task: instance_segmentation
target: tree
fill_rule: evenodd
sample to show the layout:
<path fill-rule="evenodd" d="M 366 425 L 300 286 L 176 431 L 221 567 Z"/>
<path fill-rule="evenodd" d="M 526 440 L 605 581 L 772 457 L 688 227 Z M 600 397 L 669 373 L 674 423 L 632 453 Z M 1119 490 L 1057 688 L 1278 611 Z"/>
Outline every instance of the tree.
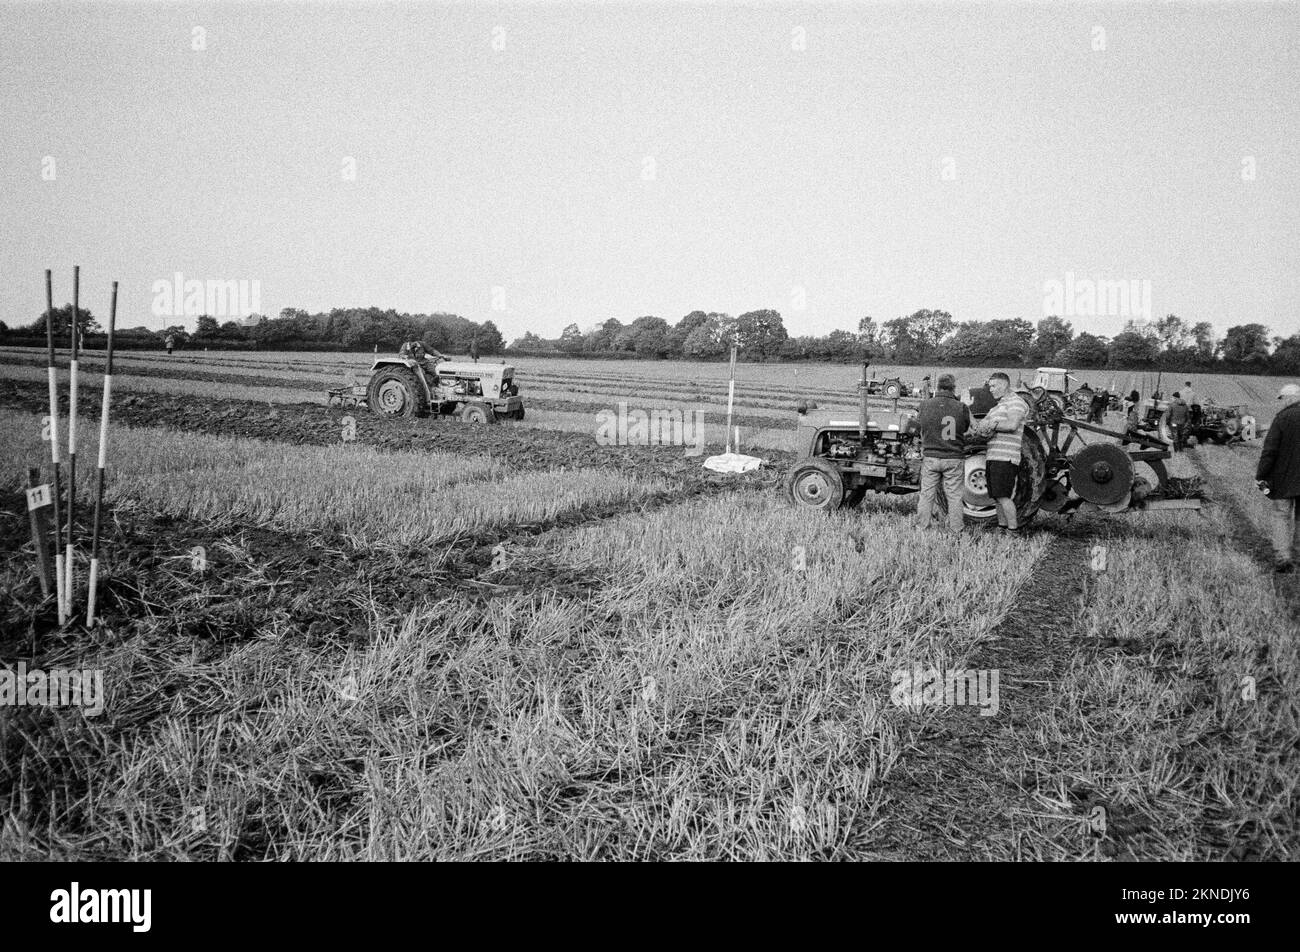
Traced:
<path fill-rule="evenodd" d="M 636 319 L 629 328 L 633 338 L 633 348 L 641 358 L 662 358 L 668 355 L 670 348 L 669 336 L 671 329 L 664 319 L 653 316 L 644 316 Z"/>
<path fill-rule="evenodd" d="M 1109 342 L 1104 338 L 1083 331 L 1050 359 L 1056 364 L 1070 369 L 1097 368 L 1105 366 L 1109 358 Z"/>
<path fill-rule="evenodd" d="M 1017 364 L 1022 362 L 1033 346 L 1034 328 L 1026 319 L 1000 319 L 985 322 L 977 321 L 963 322 L 942 346 L 940 353 L 944 359 L 978 365 Z"/>
<path fill-rule="evenodd" d="M 1242 365 L 1260 366 L 1267 363 L 1269 354 L 1269 332 L 1266 326 L 1256 323 L 1229 327 L 1219 347 L 1222 358 L 1227 362 Z"/>
<path fill-rule="evenodd" d="M 202 315 L 197 318 L 197 325 L 194 337 L 205 339 L 214 338 L 218 335 L 220 328 L 216 318 L 206 315 Z"/>
<path fill-rule="evenodd" d="M 73 305 L 69 303 L 53 310 L 53 324 L 56 346 L 63 346 L 71 332 Z M 99 323 L 87 308 L 78 307 L 77 312 L 79 329 L 82 334 L 98 333 L 101 329 Z M 26 331 L 38 336 L 46 335 L 47 321 L 46 315 L 43 311 L 40 317 L 25 328 Z"/>
<path fill-rule="evenodd" d="M 1295 334 L 1287 338 L 1278 340 L 1270 361 L 1270 369 L 1275 373 L 1289 375 L 1295 375 L 1300 374 L 1300 334 Z"/>
<path fill-rule="evenodd" d="M 913 328 L 913 334 L 919 345 L 923 356 L 934 354 L 942 340 L 954 330 L 956 323 L 952 315 L 945 311 L 927 310 L 916 311 L 911 317 Z"/>
<path fill-rule="evenodd" d="M 1156 322 L 1155 331 L 1166 351 L 1179 352 L 1185 350 L 1191 342 L 1192 338 L 1191 332 L 1183 320 L 1175 315 L 1170 314 Z"/>
<path fill-rule="evenodd" d="M 940 342 L 954 330 L 956 323 L 951 314 L 945 311 L 923 309 L 905 317 L 896 318 L 885 323 L 881 336 L 889 353 L 894 359 L 902 361 L 918 361 L 934 355 Z"/>
<path fill-rule="evenodd" d="M 858 323 L 858 336 L 864 357 L 869 359 L 880 354 L 883 348 L 879 338 L 880 329 L 872 316 L 863 316 Z"/>
<path fill-rule="evenodd" d="M 1122 332 L 1113 339 L 1110 346 L 1109 366 L 1114 367 L 1130 368 L 1137 367 L 1146 367 L 1153 364 L 1158 354 L 1158 343 L 1155 337 L 1131 330 Z"/>
<path fill-rule="evenodd" d="M 1038 361 L 1045 362 L 1053 361 L 1056 354 L 1071 343 L 1074 333 L 1071 323 L 1057 316 L 1047 316 L 1038 321 L 1032 354 Z"/>
<path fill-rule="evenodd" d="M 564 328 L 558 341 L 558 346 L 561 351 L 567 353 L 580 353 L 585 345 L 585 338 L 579 326 L 574 322 Z M 531 332 L 525 336 L 532 337 Z"/>
<path fill-rule="evenodd" d="M 500 354 L 504 348 L 504 338 L 492 320 L 483 322 L 479 330 L 477 339 L 480 352 L 484 354 L 493 355 Z"/>
<path fill-rule="evenodd" d="M 696 359 L 711 359 L 725 355 L 729 352 L 730 342 L 723 340 L 717 320 L 712 320 L 707 324 L 697 325 L 690 333 L 684 342 L 683 352 L 685 356 Z"/>
<path fill-rule="evenodd" d="M 749 357 L 758 358 L 774 357 L 779 353 L 782 343 L 788 339 L 788 333 L 784 327 L 782 318 L 778 311 L 770 309 L 762 309 L 738 315 L 734 323 L 735 341 L 739 349 Z"/>
<path fill-rule="evenodd" d="M 683 317 L 671 330 L 669 334 L 669 343 L 671 354 L 678 355 L 685 353 L 686 342 L 692 332 L 698 327 L 709 324 L 709 315 L 700 310 L 694 310 Z"/>
<path fill-rule="evenodd" d="M 1206 320 L 1194 325 L 1190 332 L 1192 339 L 1196 362 L 1205 365 L 1212 363 L 1215 357 L 1216 347 L 1215 333 L 1212 324 Z"/>
<path fill-rule="evenodd" d="M 587 345 L 586 350 L 590 352 L 611 352 L 617 350 L 617 340 L 624 330 L 624 325 L 617 318 L 610 318 L 603 322 L 597 330 L 587 336 Z"/>

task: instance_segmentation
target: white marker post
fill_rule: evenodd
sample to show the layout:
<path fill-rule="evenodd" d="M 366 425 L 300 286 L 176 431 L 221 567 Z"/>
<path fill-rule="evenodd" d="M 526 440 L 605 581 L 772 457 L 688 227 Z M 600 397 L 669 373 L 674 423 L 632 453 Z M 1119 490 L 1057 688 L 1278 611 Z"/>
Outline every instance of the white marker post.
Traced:
<path fill-rule="evenodd" d="M 68 441 L 69 460 L 68 465 L 67 528 L 65 557 L 66 591 L 65 616 L 72 616 L 75 596 L 74 534 L 76 477 L 76 432 L 78 389 L 78 355 L 77 326 L 79 307 L 79 266 L 74 266 L 73 306 L 70 333 L 71 358 L 70 363 L 70 383 Z"/>
<path fill-rule="evenodd" d="M 728 399 L 726 440 L 726 453 L 732 453 L 732 427 L 735 381 L 735 372 L 737 356 L 737 347 L 733 342 L 730 358 L 730 375 Z"/>
<path fill-rule="evenodd" d="M 108 328 L 106 364 L 103 389 L 98 454 L 97 482 L 88 588 L 86 626 L 90 627 L 94 625 L 96 604 L 99 562 L 98 553 L 105 479 L 111 397 L 111 384 L 113 369 L 113 348 L 118 282 L 114 281 L 112 285 L 112 293 Z"/>
<path fill-rule="evenodd" d="M 60 444 L 57 424 L 59 413 L 57 390 L 55 348 L 53 328 L 52 277 L 51 271 L 46 269 L 47 311 L 48 386 L 50 414 L 50 439 L 53 470 L 53 548 L 55 556 L 56 594 L 58 621 L 61 627 L 66 619 L 65 575 L 63 557 L 60 550 L 60 531 L 62 526 L 60 508 Z"/>

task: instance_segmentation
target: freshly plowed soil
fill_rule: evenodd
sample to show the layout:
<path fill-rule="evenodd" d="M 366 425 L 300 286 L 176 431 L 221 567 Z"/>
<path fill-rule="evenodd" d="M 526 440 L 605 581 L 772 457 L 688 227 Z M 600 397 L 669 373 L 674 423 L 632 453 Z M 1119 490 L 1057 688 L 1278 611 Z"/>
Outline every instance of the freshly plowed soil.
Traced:
<path fill-rule="evenodd" d="M 112 423 L 137 427 L 160 426 L 195 432 L 254 438 L 296 445 L 331 445 L 341 442 L 344 416 L 356 419 L 356 443 L 387 450 L 454 452 L 469 457 L 493 457 L 520 471 L 562 467 L 615 469 L 634 476 L 671 478 L 693 484 L 734 484 L 732 477 L 718 477 L 702 469 L 703 456 L 686 456 L 682 447 L 634 446 L 600 446 L 590 435 L 517 427 L 507 423 L 475 428 L 452 418 L 403 419 L 379 417 L 364 409 L 305 404 L 271 404 L 160 393 L 118 392 L 113 398 Z M 48 393 L 44 384 L 0 380 L 0 406 L 39 412 L 48 410 Z M 769 466 L 754 474 L 746 474 L 745 485 L 774 485 L 791 460 L 789 454 L 765 450 Z M 97 421 L 101 396 L 96 388 L 80 392 L 79 413 Z"/>
<path fill-rule="evenodd" d="M 341 375 L 323 374 L 316 379 L 298 377 L 292 378 L 196 369 L 183 365 L 148 367 L 117 364 L 115 369 L 118 374 L 155 378 L 301 391 L 319 389 L 324 403 L 326 391 L 342 385 Z M 687 390 L 677 393 L 642 388 L 621 390 L 618 399 L 594 400 L 563 399 L 524 391 L 525 408 L 589 414 L 593 416 L 600 411 L 615 409 L 618 400 L 624 400 L 634 407 L 639 405 L 637 401 L 672 400 L 694 403 L 711 414 L 719 414 L 725 409 L 725 398 Z M 795 419 L 794 400 L 762 400 L 748 394 L 734 403 L 737 408 L 789 410 L 786 418 L 735 413 L 733 424 L 747 428 L 793 428 Z M 16 366 L 45 367 L 46 361 L 35 358 L 4 355 L 0 363 Z M 91 358 L 78 361 L 82 371 L 103 373 L 104 360 Z M 592 391 L 591 387 L 574 385 L 565 387 L 567 392 L 578 394 Z M 365 381 L 368 371 L 357 374 L 358 380 Z M 827 400 L 826 394 L 817 399 Z"/>

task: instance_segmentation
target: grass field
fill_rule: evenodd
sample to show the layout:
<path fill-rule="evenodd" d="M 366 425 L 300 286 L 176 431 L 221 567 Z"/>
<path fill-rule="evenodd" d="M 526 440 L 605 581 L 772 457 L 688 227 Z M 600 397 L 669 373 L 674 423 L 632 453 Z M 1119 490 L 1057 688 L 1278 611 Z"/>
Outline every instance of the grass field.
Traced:
<path fill-rule="evenodd" d="M 914 524 L 912 497 L 869 497 L 861 509 L 822 514 L 794 508 L 780 494 L 798 398 L 850 407 L 854 368 L 763 366 L 739 367 L 736 405 L 744 443 L 770 464 L 736 479 L 711 475 L 680 446 L 605 446 L 595 442 L 595 414 L 618 404 L 704 413 L 708 445 L 722 443 L 726 365 L 518 360 L 528 419 L 481 430 L 446 420 L 391 420 L 323 405 L 322 389 L 368 370 L 366 355 L 229 353 L 123 354 L 115 376 L 101 626 L 60 628 L 35 579 L 21 484 L 29 465 L 48 464 L 41 354 L 0 349 L 0 593 L 0 661 L 103 672 L 103 714 L 66 707 L 0 707 L 0 859 L 850 859 L 1231 860 L 1300 858 L 1296 815 L 1300 584 L 1268 573 L 1267 506 L 1251 480 L 1259 443 L 1201 447 L 1170 461 L 1175 475 L 1204 477 L 1210 501 L 1204 512 L 1038 519 L 1043 531 L 1018 540 L 977 532 L 956 540 Z M 1201 394 L 1247 406 L 1266 424 L 1277 379 L 1192 377 Z M 86 518 L 97 429 L 98 359 L 84 359 L 79 518 Z M 971 672 L 949 692 L 906 688 L 928 672 Z M 342 417 L 356 416 L 356 440 L 343 442 Z M 988 371 L 958 370 L 964 386 Z"/>

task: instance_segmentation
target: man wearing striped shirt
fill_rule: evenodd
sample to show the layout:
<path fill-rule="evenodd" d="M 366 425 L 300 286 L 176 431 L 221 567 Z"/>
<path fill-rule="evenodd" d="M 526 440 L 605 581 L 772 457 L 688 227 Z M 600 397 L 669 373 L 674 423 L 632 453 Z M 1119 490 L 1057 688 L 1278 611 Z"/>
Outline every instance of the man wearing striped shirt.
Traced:
<path fill-rule="evenodd" d="M 1024 426 L 1030 407 L 1011 387 L 1008 374 L 997 372 L 990 376 L 987 386 L 997 403 L 984 418 L 974 423 L 971 431 L 989 437 L 986 455 L 986 481 L 988 494 L 996 506 L 999 527 L 1004 531 L 1016 533 L 1019 529 L 1014 497 L 1016 480 L 1020 462 Z"/>

